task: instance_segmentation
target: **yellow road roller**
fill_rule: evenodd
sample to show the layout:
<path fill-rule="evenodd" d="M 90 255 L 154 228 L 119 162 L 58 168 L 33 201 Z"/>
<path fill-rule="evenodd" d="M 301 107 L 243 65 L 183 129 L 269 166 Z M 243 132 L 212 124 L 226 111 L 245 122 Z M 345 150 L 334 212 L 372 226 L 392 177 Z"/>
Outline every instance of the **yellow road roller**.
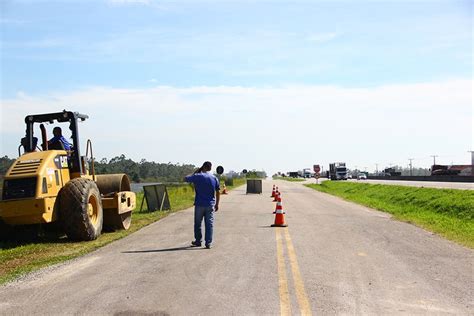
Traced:
<path fill-rule="evenodd" d="M 4 177 L 2 197 L 0 204 L 0 229 L 4 232 L 18 225 L 45 224 L 57 222 L 70 240 L 82 241 L 95 240 L 101 233 L 103 228 L 108 230 L 129 229 L 131 222 L 131 214 L 136 205 L 136 197 L 130 188 L 130 180 L 126 174 L 95 175 L 91 140 L 86 141 L 86 155 L 81 155 L 80 151 L 78 123 L 87 119 L 87 115 L 64 110 L 63 112 L 25 116 L 26 134 L 18 148 L 19 156 L 9 169 Z M 68 122 L 71 133 L 72 144 L 66 149 L 63 142 L 58 141 L 54 143 L 49 142 L 45 124 L 59 124 Z M 38 138 L 34 136 L 34 129 L 39 124 L 42 144 L 38 145 Z"/>

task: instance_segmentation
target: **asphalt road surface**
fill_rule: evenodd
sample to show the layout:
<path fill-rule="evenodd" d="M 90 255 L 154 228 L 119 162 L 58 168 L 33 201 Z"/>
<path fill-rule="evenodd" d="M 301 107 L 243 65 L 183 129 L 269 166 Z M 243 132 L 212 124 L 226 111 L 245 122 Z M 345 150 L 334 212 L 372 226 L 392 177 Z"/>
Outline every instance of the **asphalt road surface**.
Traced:
<path fill-rule="evenodd" d="M 357 315 L 422 314 L 474 315 L 473 290 L 473 272 L 474 252 L 412 225 L 392 220 L 390 216 L 307 188 L 298 183 L 264 181 L 264 195 L 246 195 L 244 186 L 223 197 L 221 208 L 217 214 L 213 249 L 188 248 L 192 236 L 193 209 L 176 213 L 125 238 L 78 259 L 30 275 L 0 288 L 0 314 L 48 315 L 53 314 L 126 315 L 277 315 L 281 314 L 322 315 L 347 314 Z M 288 228 L 269 228 L 274 219 L 275 204 L 269 196 L 272 183 L 277 183 L 282 191 L 282 202 Z"/>
<path fill-rule="evenodd" d="M 376 184 L 398 185 L 419 187 L 436 188 L 457 189 L 474 190 L 474 183 L 458 182 L 443 182 L 421 181 L 414 181 L 392 180 L 374 180 L 370 179 L 366 180 L 357 180 L 353 179 L 348 181 L 360 182 L 364 182 Z"/>
<path fill-rule="evenodd" d="M 415 181 L 393 180 L 375 180 L 369 179 L 365 180 L 349 179 L 348 182 L 365 183 L 375 184 L 394 185 L 411 186 L 418 187 L 435 188 L 442 189 L 440 188 L 449 189 L 453 189 L 474 190 L 474 183 L 458 182 L 445 182 L 423 181 Z M 316 183 L 316 179 L 308 179 L 303 183 Z M 328 181 L 324 178 L 322 178 L 317 181 Z"/>

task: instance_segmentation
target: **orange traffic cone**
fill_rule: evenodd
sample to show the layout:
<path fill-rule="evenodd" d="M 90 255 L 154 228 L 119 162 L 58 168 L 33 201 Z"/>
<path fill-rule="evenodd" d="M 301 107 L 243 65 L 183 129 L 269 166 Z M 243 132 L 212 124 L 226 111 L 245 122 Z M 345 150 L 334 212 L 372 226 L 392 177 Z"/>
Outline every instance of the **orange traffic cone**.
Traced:
<path fill-rule="evenodd" d="M 275 212 L 274 210 L 273 214 L 279 213 L 277 212 L 280 211 L 284 214 L 286 213 L 283 210 L 281 199 L 281 197 L 279 194 L 278 199 L 276 205 Z"/>
<path fill-rule="evenodd" d="M 278 187 L 276 187 L 275 195 L 274 198 L 273 202 L 277 202 L 278 197 L 280 194 L 279 190 L 278 192 Z"/>
<path fill-rule="evenodd" d="M 277 203 L 277 207 L 276 211 L 274 224 L 271 225 L 271 227 L 286 227 L 288 226 L 285 221 L 284 213 L 281 204 L 281 198 L 279 203 L 278 203 Z M 278 205 L 279 204 L 279 206 Z"/>
<path fill-rule="evenodd" d="M 275 196 L 275 185 L 273 185 L 273 187 L 271 197 L 274 198 Z"/>
<path fill-rule="evenodd" d="M 223 189 L 222 194 L 228 194 L 225 183 L 223 186 Z"/>

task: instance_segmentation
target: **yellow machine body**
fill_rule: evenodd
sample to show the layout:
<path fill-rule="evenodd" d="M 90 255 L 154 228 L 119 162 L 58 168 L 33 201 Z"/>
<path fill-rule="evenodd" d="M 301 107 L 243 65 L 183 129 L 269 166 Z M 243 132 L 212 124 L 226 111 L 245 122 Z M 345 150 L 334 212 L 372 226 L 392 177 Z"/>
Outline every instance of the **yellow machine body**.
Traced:
<path fill-rule="evenodd" d="M 15 235 L 9 233 L 16 230 L 11 226 L 53 223 L 57 221 L 70 240 L 84 241 L 96 239 L 104 229 L 110 230 L 129 229 L 131 221 L 131 214 L 136 204 L 135 192 L 131 192 L 130 180 L 126 174 L 95 175 L 91 140 L 86 141 L 86 156 L 81 156 L 78 132 L 78 123 L 86 120 L 88 116 L 80 113 L 65 110 L 61 112 L 31 115 L 25 116 L 26 132 L 18 149 L 23 148 L 24 154 L 17 158 L 4 177 L 2 197 L 0 204 L 0 240 Z M 69 123 L 71 144 L 61 136 L 62 130 L 58 125 L 52 129 L 54 137 L 49 142 L 45 124 L 54 124 L 59 123 Z M 39 123 L 42 144 L 38 147 L 38 138 L 34 136 L 34 125 Z M 90 170 L 88 161 L 92 161 Z"/>
<path fill-rule="evenodd" d="M 12 225 L 42 224 L 54 222 L 58 219 L 58 209 L 56 201 L 61 188 L 72 179 L 80 175 L 69 173 L 67 152 L 63 150 L 49 150 L 29 153 L 25 153 L 16 160 L 6 173 L 4 180 L 4 196 L 0 203 L 0 219 L 7 224 Z M 136 205 L 136 198 L 135 193 L 130 191 L 130 184 L 128 178 L 124 175 L 99 175 L 94 177 L 87 172 L 80 177 L 95 180 L 101 192 L 101 201 L 104 212 L 104 223 L 107 227 L 109 221 L 114 223 L 118 220 L 113 217 L 129 215 Z"/>
<path fill-rule="evenodd" d="M 55 221 L 57 217 L 55 210 L 55 206 L 56 198 L 60 190 L 71 178 L 68 167 L 67 152 L 62 150 L 51 150 L 26 153 L 19 157 L 13 164 L 7 172 L 4 179 L 4 196 L 2 201 L 0 201 L 0 218 L 6 223 L 12 225 L 47 223 Z"/>

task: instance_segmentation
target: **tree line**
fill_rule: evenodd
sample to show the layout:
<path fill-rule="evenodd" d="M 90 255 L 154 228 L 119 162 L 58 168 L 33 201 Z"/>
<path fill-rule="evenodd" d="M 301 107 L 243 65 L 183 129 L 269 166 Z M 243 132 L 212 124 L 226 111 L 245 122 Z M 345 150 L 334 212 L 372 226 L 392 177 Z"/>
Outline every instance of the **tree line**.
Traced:
<path fill-rule="evenodd" d="M 197 167 L 192 164 L 174 164 L 170 162 L 166 163 L 159 163 L 152 161 L 151 162 L 141 158 L 140 162 L 136 162 L 122 154 L 109 160 L 107 158 L 103 158 L 99 161 L 95 161 L 94 166 L 96 174 L 126 173 L 130 178 L 132 182 L 182 182 L 183 177 L 193 172 Z"/>
<path fill-rule="evenodd" d="M 4 178 L 3 177 L 6 173 L 15 160 L 16 159 L 11 159 L 7 156 L 6 155 L 2 157 L 0 157 L 0 178 Z"/>
<path fill-rule="evenodd" d="M 94 161 L 94 167 L 96 174 L 126 173 L 130 178 L 132 182 L 181 182 L 183 177 L 193 172 L 197 167 L 191 164 L 180 164 L 151 162 L 143 159 L 139 162 L 136 162 L 128 158 L 123 154 L 108 160 L 107 158 L 103 158 L 99 161 Z M 14 163 L 15 159 L 11 159 L 7 156 L 0 157 L 0 180 L 4 176 L 12 164 Z M 92 162 L 88 163 L 90 167 Z"/>
<path fill-rule="evenodd" d="M 152 161 L 148 161 L 145 159 L 141 159 L 140 162 L 136 162 L 122 154 L 111 159 L 104 158 L 94 161 L 94 167 L 96 174 L 103 174 L 126 173 L 130 178 L 132 182 L 182 182 L 185 176 L 194 172 L 198 168 L 192 164 L 182 164 L 178 163 L 174 164 L 170 162 L 166 163 L 159 163 Z M 248 178 L 259 177 L 266 177 L 266 173 L 263 171 L 250 170 L 246 175 L 232 171 L 227 172 L 226 176 L 235 178 L 245 176 Z M 14 163 L 15 159 L 11 159 L 7 156 L 0 157 L 0 180 L 5 175 L 11 165 Z M 89 161 L 89 168 L 92 164 L 92 161 Z"/>

